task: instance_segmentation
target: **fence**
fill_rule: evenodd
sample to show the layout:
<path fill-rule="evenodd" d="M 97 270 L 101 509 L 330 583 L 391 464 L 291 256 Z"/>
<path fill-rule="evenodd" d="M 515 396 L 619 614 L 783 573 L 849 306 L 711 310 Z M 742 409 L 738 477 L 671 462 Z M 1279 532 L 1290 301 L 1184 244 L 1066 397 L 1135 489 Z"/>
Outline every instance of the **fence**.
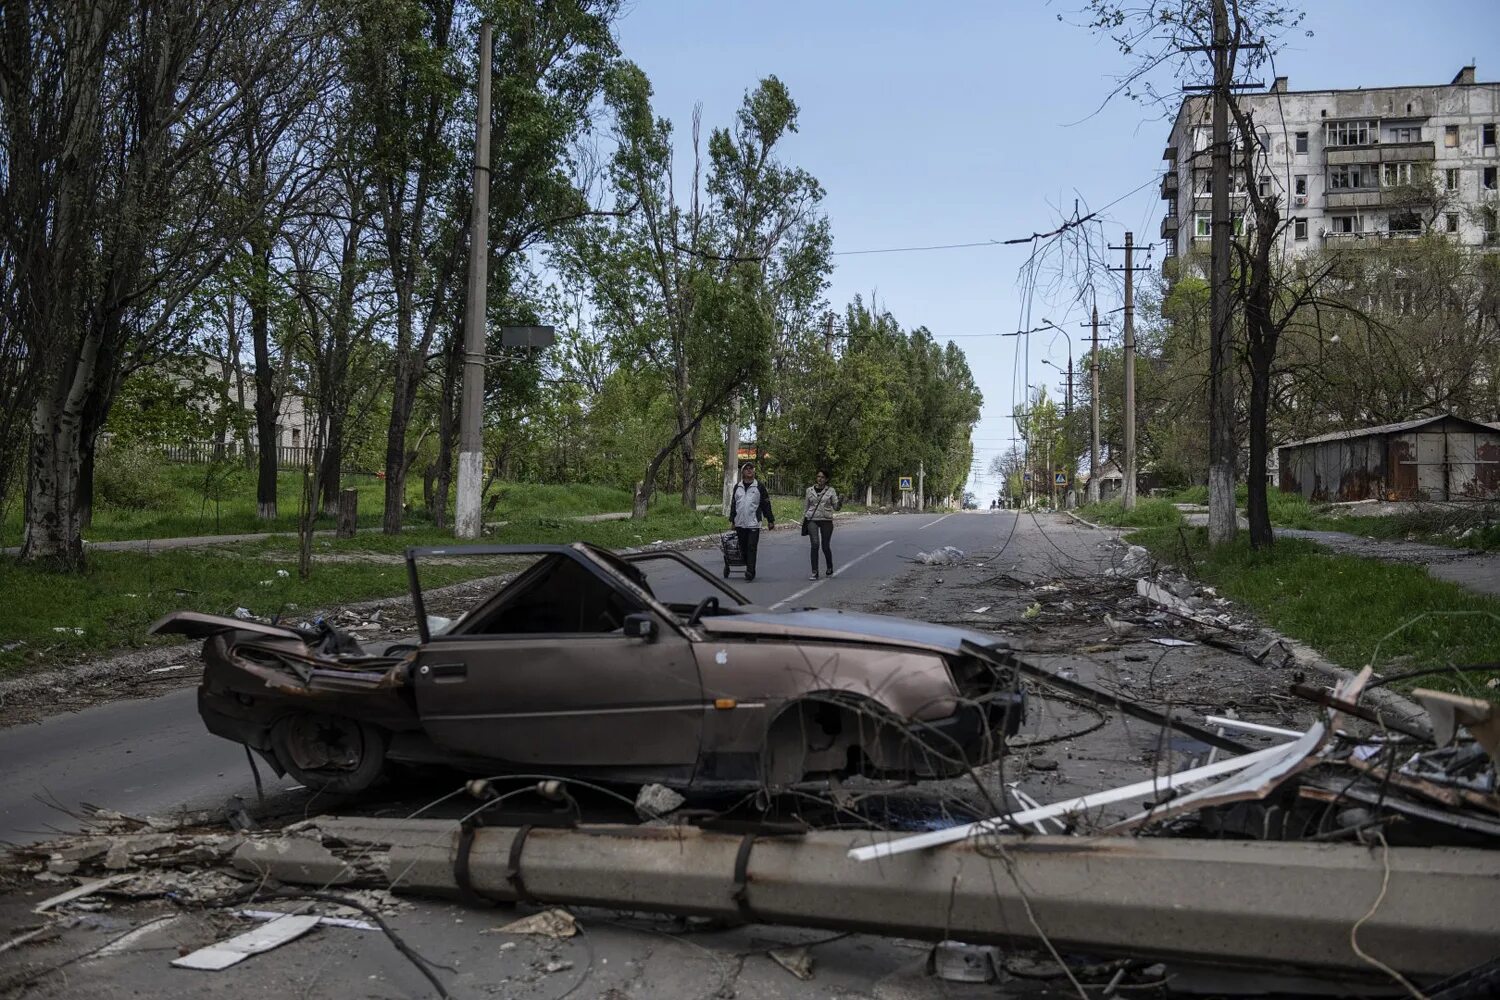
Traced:
<path fill-rule="evenodd" d="M 247 457 L 239 442 L 212 442 L 196 441 L 161 446 L 159 450 L 167 461 L 178 464 L 208 464 L 231 461 L 246 461 L 251 465 L 257 461 L 258 451 L 252 447 Z M 286 471 L 298 471 L 309 465 L 315 465 L 317 456 L 313 447 L 280 445 L 277 449 L 277 468 Z M 371 471 L 354 464 L 347 455 L 341 472 L 348 474 L 362 474 Z"/>

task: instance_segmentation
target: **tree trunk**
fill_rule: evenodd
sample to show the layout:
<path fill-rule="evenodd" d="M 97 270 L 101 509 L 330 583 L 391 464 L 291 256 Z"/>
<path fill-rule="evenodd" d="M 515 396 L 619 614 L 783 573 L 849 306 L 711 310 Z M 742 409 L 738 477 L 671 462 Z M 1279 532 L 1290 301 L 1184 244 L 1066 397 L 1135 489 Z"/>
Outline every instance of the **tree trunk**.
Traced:
<path fill-rule="evenodd" d="M 734 486 L 738 479 L 738 456 L 740 441 L 740 414 L 742 403 L 737 397 L 733 405 L 726 432 L 726 445 L 724 455 L 722 494 L 722 503 L 725 516 L 729 514 Z"/>
<path fill-rule="evenodd" d="M 277 433 L 278 398 L 276 394 L 275 373 L 271 360 L 268 293 L 269 269 L 269 252 L 261 247 L 252 246 L 252 292 L 249 298 L 254 359 L 255 411 L 258 440 L 257 515 L 259 519 L 269 521 L 277 518 L 277 486 L 279 437 Z"/>
<path fill-rule="evenodd" d="M 701 423 L 696 423 L 684 440 L 682 451 L 683 480 L 682 487 L 682 500 L 684 508 L 690 511 L 695 510 L 697 505 L 698 467 L 696 459 L 697 445 Z"/>
<path fill-rule="evenodd" d="M 77 488 L 80 481 L 82 410 L 92 380 L 99 347 L 97 336 L 86 334 L 77 357 L 58 363 L 50 374 L 52 385 L 43 385 L 33 408 L 25 530 L 21 559 L 28 562 L 51 562 L 66 570 L 80 570 L 84 564 L 81 515 Z"/>
<path fill-rule="evenodd" d="M 322 488 L 322 504 L 324 515 L 335 516 L 340 509 L 341 477 L 344 445 L 343 438 L 343 420 L 338 414 L 330 414 L 327 419 L 328 439 L 324 449 L 320 476 Z"/>
<path fill-rule="evenodd" d="M 1251 377 L 1249 444 L 1249 469 L 1247 473 L 1247 508 L 1250 542 L 1253 549 L 1266 549 L 1274 545 L 1274 532 L 1270 521 L 1266 477 L 1269 442 L 1268 414 L 1271 384 L 1270 357 L 1260 350 L 1253 350 L 1250 357 Z"/>

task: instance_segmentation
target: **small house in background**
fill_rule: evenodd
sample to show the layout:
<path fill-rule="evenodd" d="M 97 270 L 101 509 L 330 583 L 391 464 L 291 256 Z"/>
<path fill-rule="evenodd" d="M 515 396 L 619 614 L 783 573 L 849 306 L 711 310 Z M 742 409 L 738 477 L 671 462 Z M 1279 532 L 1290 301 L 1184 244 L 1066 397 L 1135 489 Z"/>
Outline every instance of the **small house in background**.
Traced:
<path fill-rule="evenodd" d="M 1118 496 L 1123 489 L 1124 475 L 1116 462 L 1111 459 L 1100 462 L 1100 479 L 1099 500 L 1108 501 Z M 1081 493 L 1085 491 L 1089 480 L 1086 462 L 1079 471 L 1077 488 Z"/>
<path fill-rule="evenodd" d="M 1326 434 L 1287 444 L 1277 449 L 1281 491 L 1298 494 L 1311 501 L 1412 500 L 1439 501 L 1500 498 L 1500 429 L 1480 422 L 1445 414 L 1398 423 Z"/>

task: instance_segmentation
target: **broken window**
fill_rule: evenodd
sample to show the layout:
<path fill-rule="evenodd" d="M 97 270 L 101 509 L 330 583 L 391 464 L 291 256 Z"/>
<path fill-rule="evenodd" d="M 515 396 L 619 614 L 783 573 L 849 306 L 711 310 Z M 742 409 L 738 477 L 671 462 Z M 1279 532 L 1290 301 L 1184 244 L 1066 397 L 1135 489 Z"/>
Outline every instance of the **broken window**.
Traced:
<path fill-rule="evenodd" d="M 1392 234 L 1413 235 L 1420 234 L 1422 227 L 1420 218 L 1417 214 L 1409 212 L 1393 213 L 1389 219 L 1389 230 Z"/>
<path fill-rule="evenodd" d="M 1258 194 L 1262 197 L 1268 196 L 1271 192 L 1271 178 L 1268 176 L 1260 176 L 1257 185 Z"/>
<path fill-rule="evenodd" d="M 1195 223 L 1194 234 L 1196 238 L 1208 238 L 1211 234 L 1211 217 L 1209 213 L 1196 213 L 1194 221 Z"/>
<path fill-rule="evenodd" d="M 1307 220 L 1304 218 L 1296 218 L 1294 221 L 1294 238 L 1299 241 L 1307 240 L 1308 236 L 1308 231 Z"/>
<path fill-rule="evenodd" d="M 1328 122 L 1325 126 L 1325 146 L 1350 146 L 1371 144 L 1373 137 L 1378 135 L 1377 122 L 1369 120 L 1351 120 L 1347 121 Z"/>
<path fill-rule="evenodd" d="M 1457 233 L 1459 230 L 1459 215 L 1456 213 L 1447 213 L 1445 216 L 1446 232 L 1451 233 Z"/>
<path fill-rule="evenodd" d="M 1306 196 L 1308 192 L 1306 175 L 1296 175 L 1294 178 L 1294 193 L 1299 196 Z"/>
<path fill-rule="evenodd" d="M 1488 191 L 1493 191 L 1497 189 L 1497 167 L 1490 166 L 1483 168 L 1482 183 L 1483 188 Z"/>
<path fill-rule="evenodd" d="M 1482 145 L 1491 147 L 1496 145 L 1496 133 L 1497 127 L 1495 123 L 1486 123 L 1481 126 L 1482 136 Z"/>
<path fill-rule="evenodd" d="M 1358 216 L 1332 216 L 1330 220 L 1330 231 L 1334 233 L 1347 234 L 1361 232 Z"/>
<path fill-rule="evenodd" d="M 1445 170 L 1445 188 L 1449 191 L 1457 191 L 1459 188 L 1459 181 L 1460 173 L 1457 168 L 1449 168 Z"/>
<path fill-rule="evenodd" d="M 1445 126 L 1444 141 L 1445 148 L 1457 148 L 1459 144 L 1459 132 L 1457 124 Z"/>
<path fill-rule="evenodd" d="M 1415 143 L 1421 141 L 1421 126 L 1396 126 L 1389 130 L 1389 141 L 1399 143 Z"/>
<path fill-rule="evenodd" d="M 475 625 L 465 630 L 468 634 L 536 634 L 609 633 L 621 630 L 626 615 L 639 609 L 630 605 L 621 592 L 573 558 L 554 554 L 541 557 L 498 596 L 492 605 L 478 612 Z"/>
<path fill-rule="evenodd" d="M 1303 154 L 1308 153 L 1308 143 L 1309 133 L 1305 131 L 1300 131 L 1295 133 L 1295 152 Z"/>
<path fill-rule="evenodd" d="M 1382 172 L 1382 186 L 1389 187 L 1409 185 L 1422 181 L 1423 171 L 1421 165 L 1416 163 L 1406 162 L 1404 163 L 1388 163 L 1383 165 Z"/>
<path fill-rule="evenodd" d="M 1371 165 L 1348 164 L 1350 165 L 1337 165 L 1330 168 L 1329 175 L 1329 188 L 1335 190 L 1358 189 L 1376 187 L 1375 168 Z"/>

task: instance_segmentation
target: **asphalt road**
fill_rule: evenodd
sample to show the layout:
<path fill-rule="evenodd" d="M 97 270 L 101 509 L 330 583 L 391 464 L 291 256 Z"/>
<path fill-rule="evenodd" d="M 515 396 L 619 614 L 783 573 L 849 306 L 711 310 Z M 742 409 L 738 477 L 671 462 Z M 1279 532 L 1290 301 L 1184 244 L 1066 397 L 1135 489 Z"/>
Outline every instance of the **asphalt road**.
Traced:
<path fill-rule="evenodd" d="M 0 841 L 32 841 L 77 824 L 65 811 L 87 803 L 136 815 L 164 815 L 183 808 L 204 809 L 221 806 L 234 795 L 253 805 L 256 792 L 243 747 L 206 733 L 197 715 L 194 689 L 181 689 L 156 698 L 127 700 L 0 731 L 0 756 L 6 778 L 0 785 Z M 809 581 L 808 544 L 795 523 L 762 533 L 757 579 L 746 583 L 738 570 L 729 582 L 758 604 L 774 608 L 838 604 L 863 595 L 903 572 L 918 553 L 952 545 L 968 550 L 993 542 L 1014 516 L 986 511 L 856 518 L 837 522 L 833 537 L 836 575 Z M 687 583 L 687 571 L 650 571 L 658 591 Z M 299 788 L 291 778 L 279 780 L 262 766 L 268 795 Z M 694 552 L 693 556 L 717 575 L 723 564 L 717 549 Z M 316 810 L 323 804 L 292 798 L 293 803 Z"/>

